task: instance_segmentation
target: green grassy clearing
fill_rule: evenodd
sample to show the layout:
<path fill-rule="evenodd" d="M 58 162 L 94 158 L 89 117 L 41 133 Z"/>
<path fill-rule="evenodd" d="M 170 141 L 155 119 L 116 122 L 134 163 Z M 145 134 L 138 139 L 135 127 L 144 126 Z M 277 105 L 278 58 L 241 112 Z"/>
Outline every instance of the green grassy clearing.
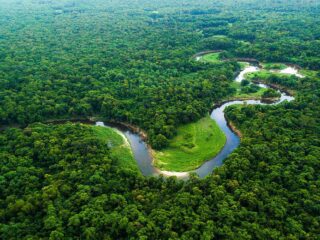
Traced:
<path fill-rule="evenodd" d="M 112 128 L 97 126 L 92 126 L 92 128 L 94 132 L 97 137 L 98 138 L 103 141 L 110 147 L 111 151 L 111 156 L 115 158 L 113 159 L 118 159 L 117 165 L 122 168 L 125 168 L 133 170 L 140 172 L 138 168 L 138 166 L 133 156 L 129 142 L 122 136 L 117 131 L 112 129 Z"/>
<path fill-rule="evenodd" d="M 238 62 L 239 66 L 240 65 L 242 71 L 245 67 L 246 67 L 250 65 L 249 63 L 245 62 Z"/>
<path fill-rule="evenodd" d="M 246 78 L 248 81 L 257 80 L 267 80 L 272 78 L 285 79 L 292 79 L 296 81 L 297 81 L 296 77 L 294 75 L 286 74 L 282 73 L 270 72 L 266 70 L 260 70 L 262 71 L 247 74 L 246 77 Z"/>
<path fill-rule="evenodd" d="M 264 80 L 272 76 L 284 77 L 288 77 L 292 76 L 287 74 L 275 72 L 271 72 L 267 70 L 260 70 L 260 71 L 252 73 L 250 73 L 246 75 L 246 79 L 250 81 L 253 79 L 259 79 Z"/>
<path fill-rule="evenodd" d="M 257 99 L 261 98 L 263 94 L 266 90 L 265 88 L 259 88 L 259 90 L 255 92 L 251 92 L 251 93 L 244 92 L 244 87 L 238 82 L 233 82 L 232 81 L 231 86 L 236 89 L 236 93 L 233 95 L 238 99 L 250 99 L 254 98 Z"/>
<path fill-rule="evenodd" d="M 220 54 L 219 52 L 217 53 L 213 53 L 207 54 L 202 57 L 202 61 L 212 63 L 219 63 L 222 61 L 219 58 Z"/>
<path fill-rule="evenodd" d="M 282 63 L 263 63 L 262 65 L 264 69 L 269 70 L 282 70 L 287 68 L 287 65 L 286 65 Z"/>
<path fill-rule="evenodd" d="M 299 71 L 302 75 L 309 77 L 316 77 L 317 75 L 317 71 L 310 70 L 304 69 L 303 69 Z"/>
<path fill-rule="evenodd" d="M 264 63 L 263 66 L 265 69 L 263 69 L 257 72 L 252 73 L 248 73 L 245 77 L 249 82 L 252 82 L 252 80 L 256 80 L 258 79 L 267 81 L 269 78 L 273 77 L 277 77 L 283 79 L 289 79 L 285 82 L 292 81 L 295 79 L 291 80 L 290 78 L 295 76 L 282 73 L 275 72 L 271 72 L 267 69 L 284 69 L 287 67 L 285 64 L 277 63 Z M 264 88 L 257 89 L 257 91 L 252 91 L 248 90 L 248 86 L 242 86 L 240 83 L 236 82 L 232 82 L 231 85 L 235 90 L 236 88 L 236 92 L 233 97 L 240 99 L 251 99 L 253 98 L 258 99 L 262 98 L 263 94 L 268 90 Z M 307 76 L 315 76 L 316 73 L 314 71 L 302 70 L 301 69 L 301 74 L 303 74 Z M 238 62 L 240 65 L 242 69 L 246 66 L 246 63 Z"/>
<path fill-rule="evenodd" d="M 163 170 L 172 171 L 180 171 L 178 172 L 194 170 L 199 167 L 206 161 L 218 154 L 223 147 L 226 141 L 226 137 L 214 120 L 213 120 L 208 116 L 196 122 L 180 126 L 177 131 L 177 136 L 170 140 L 169 147 L 160 151 L 154 151 L 155 165 Z"/>

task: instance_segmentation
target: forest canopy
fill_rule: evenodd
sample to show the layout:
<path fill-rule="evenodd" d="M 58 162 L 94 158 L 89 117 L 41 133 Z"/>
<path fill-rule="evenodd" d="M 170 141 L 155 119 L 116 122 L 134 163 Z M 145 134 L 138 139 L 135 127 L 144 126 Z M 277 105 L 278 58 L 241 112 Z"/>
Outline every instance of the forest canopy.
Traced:
<path fill-rule="evenodd" d="M 189 0 L 139 1 L 67 0 L 58 1 L 42 0 L 0 0 L 0 239 L 271 239 L 318 239 L 320 234 L 320 183 L 319 179 L 320 159 L 320 8 L 318 1 L 278 0 L 203 1 Z M 46 123 L 51 120 L 64 119 L 85 119 L 93 117 L 135 125 L 147 132 L 149 145 L 158 149 L 164 149 L 176 135 L 178 127 L 195 122 L 208 114 L 214 105 L 234 96 L 237 91 L 232 84 L 241 67 L 236 61 L 221 61 L 245 57 L 267 62 L 298 65 L 306 73 L 304 78 L 269 76 L 262 80 L 269 84 L 275 84 L 295 93 L 295 100 L 275 106 L 232 106 L 226 109 L 226 116 L 243 134 L 240 145 L 213 174 L 202 180 L 193 175 L 185 182 L 175 178 L 145 177 L 138 173 L 135 165 L 119 164 L 124 159 L 107 140 L 114 139 L 114 135 L 100 135 L 90 126 L 68 123 L 55 125 Z M 196 53 L 210 50 L 222 50 L 218 60 L 213 63 L 197 61 L 191 57 Z M 275 97 L 276 91 L 269 91 L 266 97 Z M 260 79 L 259 75 L 252 75 L 250 80 Z M 258 90 L 243 86 L 248 92 Z M 132 157 L 129 152 L 125 160 L 129 161 Z"/>

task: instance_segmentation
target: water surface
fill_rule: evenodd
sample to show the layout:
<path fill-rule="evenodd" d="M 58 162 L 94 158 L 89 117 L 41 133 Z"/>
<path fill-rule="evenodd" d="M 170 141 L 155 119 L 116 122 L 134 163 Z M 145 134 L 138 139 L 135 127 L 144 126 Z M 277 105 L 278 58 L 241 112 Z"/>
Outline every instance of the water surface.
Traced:
<path fill-rule="evenodd" d="M 212 173 L 213 169 L 222 165 L 224 159 L 228 157 L 240 144 L 240 139 L 230 128 L 227 123 L 224 113 L 226 107 L 237 104 L 261 105 L 265 105 L 268 103 L 264 103 L 259 100 L 248 100 L 244 101 L 229 101 L 214 109 L 211 114 L 211 118 L 216 121 L 219 126 L 226 136 L 226 143 L 225 145 L 218 155 L 206 162 L 197 169 L 193 171 L 202 178 Z M 173 172 L 163 171 L 153 166 L 151 155 L 147 145 L 138 134 L 133 132 L 126 127 L 102 123 L 98 121 L 95 125 L 115 128 L 125 135 L 131 146 L 134 157 L 143 175 L 148 176 L 156 176 L 160 174 L 167 176 L 176 176 L 180 178 L 187 178 L 190 172 Z M 239 82 L 243 81 L 246 74 L 259 71 L 259 67 L 249 65 L 242 70 L 236 78 L 235 81 Z M 294 98 L 281 91 L 281 97 L 277 102 L 271 103 L 273 105 L 278 104 L 284 101 L 292 101 Z M 264 84 L 259 84 L 260 87 L 264 88 L 268 88 L 268 86 Z"/>

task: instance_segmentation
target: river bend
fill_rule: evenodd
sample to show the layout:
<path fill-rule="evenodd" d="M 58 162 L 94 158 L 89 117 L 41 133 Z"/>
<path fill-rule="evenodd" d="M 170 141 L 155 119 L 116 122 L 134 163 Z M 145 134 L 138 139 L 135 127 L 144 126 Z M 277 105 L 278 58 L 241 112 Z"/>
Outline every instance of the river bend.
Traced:
<path fill-rule="evenodd" d="M 211 118 L 216 121 L 219 126 L 226 136 L 226 143 L 220 153 L 213 158 L 207 161 L 197 169 L 191 172 L 196 173 L 201 179 L 212 173 L 213 169 L 222 165 L 224 159 L 228 157 L 240 144 L 240 138 L 230 128 L 225 117 L 224 110 L 229 106 L 237 104 L 263 105 L 268 104 L 262 102 L 259 100 L 236 100 L 234 101 L 229 101 L 214 109 L 211 114 Z M 147 145 L 138 134 L 133 132 L 126 127 L 110 125 L 106 124 L 106 125 L 102 122 L 97 122 L 96 125 L 108 127 L 116 127 L 127 138 L 130 143 L 134 157 L 141 171 L 144 176 L 157 176 L 161 174 L 165 176 L 176 176 L 180 178 L 188 178 L 190 172 L 176 172 L 162 171 L 154 166 L 152 157 L 149 149 Z M 235 81 L 240 82 L 244 80 L 246 74 L 259 71 L 260 67 L 249 65 L 242 70 L 235 79 Z M 281 96 L 279 100 L 268 105 L 280 104 L 285 101 L 291 101 L 295 99 L 284 92 L 280 92 Z M 263 84 L 259 84 L 260 87 L 267 88 L 269 87 Z"/>

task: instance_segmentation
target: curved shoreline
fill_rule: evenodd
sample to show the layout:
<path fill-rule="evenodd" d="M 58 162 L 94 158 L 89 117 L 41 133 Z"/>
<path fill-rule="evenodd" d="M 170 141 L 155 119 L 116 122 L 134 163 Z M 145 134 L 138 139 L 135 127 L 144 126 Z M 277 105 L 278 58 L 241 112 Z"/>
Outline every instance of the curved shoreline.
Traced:
<path fill-rule="evenodd" d="M 223 114 L 223 120 L 226 122 L 218 123 L 218 119 L 214 119 L 226 135 L 227 139 L 224 145 L 216 156 L 203 162 L 198 168 L 190 171 L 181 172 L 162 170 L 154 166 L 153 150 L 150 145 L 145 142 L 147 138 L 147 134 L 140 128 L 131 124 L 113 120 L 107 122 L 104 126 L 113 128 L 118 131 L 120 131 L 122 136 L 126 137 L 130 145 L 140 170 L 145 176 L 157 176 L 162 175 L 166 177 L 170 177 L 174 176 L 183 179 L 188 179 L 190 173 L 196 173 L 202 178 L 210 174 L 215 167 L 221 166 L 225 158 L 237 148 L 240 143 L 240 139 L 242 136 L 241 132 L 235 127 L 233 123 L 226 118 L 223 112 L 225 107 L 235 104 L 242 104 L 248 101 L 252 104 L 265 104 L 258 100 L 246 99 L 244 100 L 234 99 L 224 101 L 215 105 L 212 111 L 211 118 L 214 118 L 214 111 L 221 111 Z M 45 124 L 62 124 L 68 122 L 78 122 L 86 124 L 95 125 L 102 120 L 102 117 L 84 117 L 65 119 L 53 119 L 41 122 Z M 141 151 L 141 149 L 136 149 L 138 143 L 142 149 L 142 156 L 137 156 L 137 151 Z"/>
<path fill-rule="evenodd" d="M 108 120 L 106 126 L 103 122 L 99 123 L 103 118 L 101 116 L 89 117 L 81 117 L 65 119 L 51 119 L 41 122 L 45 124 L 62 124 L 68 122 L 79 122 L 87 124 L 110 127 L 115 129 L 121 136 L 126 138 L 131 147 L 131 150 L 142 174 L 146 176 L 157 176 L 162 175 L 168 177 L 175 176 L 179 178 L 186 179 L 188 178 L 190 173 L 196 173 L 202 178 L 213 172 L 214 168 L 222 165 L 224 159 L 230 155 L 239 145 L 242 134 L 235 126 L 232 122 L 228 120 L 224 114 L 224 109 L 230 105 L 239 104 L 269 104 L 273 105 L 278 104 L 286 100 L 290 101 L 294 99 L 291 95 L 292 93 L 284 87 L 272 84 L 266 84 L 264 82 L 262 87 L 273 88 L 281 91 L 281 98 L 278 100 L 267 103 L 258 97 L 242 98 L 232 98 L 215 104 L 211 112 L 211 118 L 215 121 L 226 136 L 226 142 L 219 152 L 212 158 L 202 162 L 198 168 L 190 171 L 181 172 L 162 170 L 154 166 L 155 159 L 153 150 L 147 142 L 148 136 L 146 132 L 137 126 L 127 123 L 114 120 Z M 253 71 L 252 65 L 249 65 L 235 76 L 235 79 L 240 83 L 244 78 L 245 73 Z M 219 50 L 203 52 L 197 54 L 197 56 L 215 52 L 222 52 Z M 261 84 L 262 81 L 257 80 L 253 82 Z M 0 126 L 0 130 L 10 126 Z M 257 66 L 255 71 L 260 70 Z M 15 124 L 13 127 L 17 127 Z M 22 125 L 17 126 L 21 127 Z"/>
<path fill-rule="evenodd" d="M 223 50 L 209 50 L 205 51 L 199 52 L 195 54 L 190 58 L 195 58 L 199 57 L 212 53 L 216 53 L 223 52 Z"/>
<path fill-rule="evenodd" d="M 275 64 L 283 64 L 287 66 L 287 68 L 282 70 L 270 69 L 266 69 L 271 72 L 277 73 L 288 74 L 294 75 L 299 78 L 302 78 L 306 77 L 298 72 L 303 68 L 297 64 L 292 63 L 288 62 L 275 62 Z M 219 60 L 222 62 L 234 61 L 239 62 L 244 62 L 254 65 L 252 66 L 256 66 L 261 69 L 265 69 L 263 64 L 265 64 L 266 63 L 262 62 L 255 58 L 238 57 L 235 57 L 231 58 L 224 58 Z M 195 54 L 191 57 L 197 61 L 200 61 L 202 57 L 208 54 L 213 53 L 218 53 L 225 52 L 225 50 L 206 50 L 208 51 L 203 51 Z M 290 71 L 294 71 L 292 72 L 290 74 Z M 288 70 L 288 72 L 285 71 Z"/>
<path fill-rule="evenodd" d="M 243 136 L 241 132 L 235 126 L 232 122 L 227 119 L 223 112 L 223 117 L 225 121 L 225 124 L 229 130 L 227 136 L 227 141 L 225 145 L 217 155 L 212 159 L 206 161 L 200 166 L 196 169 L 188 172 L 160 171 L 167 176 L 178 176 L 176 177 L 186 176 L 190 173 L 194 172 L 203 177 L 208 174 L 204 174 L 203 168 L 207 165 L 216 160 L 222 164 L 222 161 L 240 144 L 240 140 Z M 246 103 L 251 104 L 273 105 L 278 104 L 284 101 L 290 101 L 294 99 L 290 91 L 284 87 L 271 84 L 267 83 L 266 85 L 264 82 L 262 87 L 268 88 L 272 88 L 281 91 L 281 98 L 264 99 L 260 97 L 240 98 L 234 98 L 226 100 L 215 105 L 212 111 L 211 115 L 213 119 L 217 121 L 213 116 L 214 110 L 221 108 L 235 104 L 242 104 Z M 229 59 L 231 61 L 237 60 L 250 62 L 248 68 L 252 68 L 251 64 L 255 64 L 256 68 L 248 71 L 260 71 L 262 67 L 257 59 L 239 58 Z M 230 139 L 235 136 L 239 139 L 236 143 L 230 146 L 230 151 L 225 151 L 227 147 L 229 139 L 228 140 L 228 134 L 229 134 Z M 236 81 L 240 82 L 244 79 L 245 75 L 243 72 L 246 72 L 246 68 L 240 71 L 236 77 Z M 211 53 L 222 52 L 219 50 L 211 51 L 201 52 L 192 56 L 195 58 Z M 261 85 L 262 81 L 256 81 L 255 83 L 260 83 Z M 210 167 L 214 166 L 214 163 Z M 218 124 L 221 128 L 223 127 Z M 216 164 L 219 166 L 219 163 Z"/>
<path fill-rule="evenodd" d="M 241 139 L 243 136 L 240 130 L 237 129 L 233 122 L 229 120 L 226 118 L 227 119 L 227 123 L 230 129 Z"/>

